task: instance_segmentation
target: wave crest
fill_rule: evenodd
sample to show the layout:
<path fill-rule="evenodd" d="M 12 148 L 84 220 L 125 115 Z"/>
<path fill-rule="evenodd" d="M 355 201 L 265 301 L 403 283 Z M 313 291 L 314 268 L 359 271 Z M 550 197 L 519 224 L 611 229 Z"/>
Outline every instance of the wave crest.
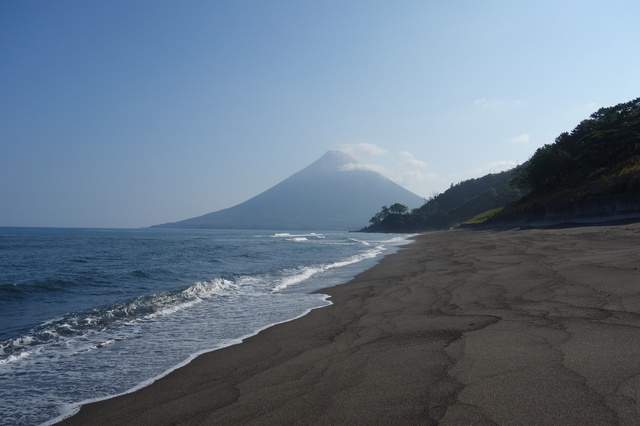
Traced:
<path fill-rule="evenodd" d="M 284 238 L 288 239 L 293 238 L 303 238 L 307 239 L 309 238 L 322 239 L 326 238 L 325 235 L 316 233 L 297 234 L 283 233 L 276 233 L 272 235 L 272 237 L 277 238 Z"/>
<path fill-rule="evenodd" d="M 115 325 L 153 319 L 162 316 L 171 314 L 194 305 L 204 299 L 220 295 L 232 293 L 238 287 L 234 282 L 221 278 L 216 278 L 209 281 L 197 282 L 181 290 L 141 296 L 122 303 L 64 315 L 43 323 L 31 329 L 28 335 L 0 342 L 0 363 L 11 363 L 25 358 L 34 348 L 38 348 L 48 344 L 58 344 L 73 338 L 85 337 L 105 330 Z"/>
<path fill-rule="evenodd" d="M 376 257 L 378 255 L 386 248 L 380 245 L 366 251 L 352 256 L 344 260 L 328 264 L 307 266 L 297 268 L 285 271 L 284 276 L 278 280 L 276 284 L 271 291 L 273 293 L 282 291 L 288 287 L 292 286 L 307 280 L 316 275 L 332 269 L 346 266 L 357 263 L 364 260 Z"/>

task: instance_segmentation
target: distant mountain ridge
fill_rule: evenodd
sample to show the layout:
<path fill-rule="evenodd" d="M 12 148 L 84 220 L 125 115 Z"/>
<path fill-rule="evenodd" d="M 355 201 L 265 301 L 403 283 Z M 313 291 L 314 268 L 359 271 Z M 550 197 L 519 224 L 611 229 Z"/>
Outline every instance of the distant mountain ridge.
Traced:
<path fill-rule="evenodd" d="M 164 228 L 213 229 L 318 230 L 357 230 L 367 224 L 372 215 L 384 205 L 398 202 L 411 207 L 418 207 L 425 202 L 422 198 L 374 171 L 358 169 L 356 160 L 349 155 L 340 151 L 330 150 L 315 162 L 264 192 L 236 206 L 181 221 L 152 226 Z"/>

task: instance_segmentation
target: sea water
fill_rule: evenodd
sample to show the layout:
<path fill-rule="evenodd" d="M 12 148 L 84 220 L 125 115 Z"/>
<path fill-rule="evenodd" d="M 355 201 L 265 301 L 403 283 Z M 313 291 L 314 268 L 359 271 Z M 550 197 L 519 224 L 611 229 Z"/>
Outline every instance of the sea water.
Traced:
<path fill-rule="evenodd" d="M 406 241 L 406 236 L 383 234 L 355 234 L 344 232 L 288 232 L 221 230 L 0 228 L 0 425 L 29 425 L 53 422 L 76 411 L 83 402 L 102 399 L 144 386 L 202 353 L 237 343 L 271 325 L 297 318 L 310 310 L 329 304 L 326 296 L 315 291 L 345 282 Z"/>

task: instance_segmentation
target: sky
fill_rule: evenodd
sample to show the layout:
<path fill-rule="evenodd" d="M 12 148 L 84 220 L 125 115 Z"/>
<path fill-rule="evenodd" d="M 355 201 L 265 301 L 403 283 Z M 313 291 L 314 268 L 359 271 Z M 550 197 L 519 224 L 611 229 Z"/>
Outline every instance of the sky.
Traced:
<path fill-rule="evenodd" d="M 214 1 L 120 0 L 7 0 L 0 2 L 0 226 L 87 227 L 137 228 L 189 218 L 236 205 L 266 190 L 320 158 L 328 150 L 339 149 L 419 195 L 428 198 L 461 181 L 512 168 L 599 109 L 640 97 L 640 3 L 636 0 L 591 1 L 433 0 Z"/>

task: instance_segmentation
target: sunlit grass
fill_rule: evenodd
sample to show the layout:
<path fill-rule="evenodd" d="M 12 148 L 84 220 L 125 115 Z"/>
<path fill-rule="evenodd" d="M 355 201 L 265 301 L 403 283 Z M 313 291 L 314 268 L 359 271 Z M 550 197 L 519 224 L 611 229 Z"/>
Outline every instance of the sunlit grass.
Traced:
<path fill-rule="evenodd" d="M 481 213 L 466 221 L 462 223 L 466 225 L 479 224 L 484 223 L 498 213 L 504 209 L 504 207 L 500 207 L 495 209 L 494 209 Z"/>

